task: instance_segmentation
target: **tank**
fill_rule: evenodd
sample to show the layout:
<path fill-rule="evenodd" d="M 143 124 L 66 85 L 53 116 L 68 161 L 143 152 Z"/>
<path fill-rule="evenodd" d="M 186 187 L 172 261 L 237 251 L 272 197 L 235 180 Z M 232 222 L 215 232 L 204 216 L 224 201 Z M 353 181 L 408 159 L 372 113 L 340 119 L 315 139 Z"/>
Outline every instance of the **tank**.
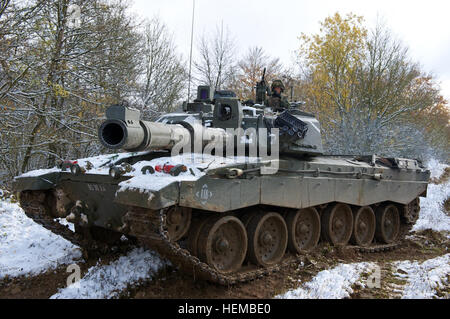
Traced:
<path fill-rule="evenodd" d="M 115 245 L 123 235 L 150 249 L 156 250 L 180 269 L 198 278 L 225 285 L 248 281 L 279 270 L 281 266 L 299 261 L 302 256 L 324 245 L 332 245 L 367 253 L 396 249 L 417 220 L 420 208 L 419 197 L 426 195 L 430 172 L 414 159 L 351 155 L 324 155 L 319 122 L 314 116 L 294 108 L 275 112 L 263 105 L 243 106 L 233 94 L 214 92 L 207 86 L 198 87 L 198 98 L 192 103 L 184 103 L 182 112 L 164 115 L 154 122 L 142 120 L 139 111 L 118 104 L 107 108 L 106 118 L 99 128 L 99 143 L 117 153 L 76 160 L 63 161 L 55 168 L 32 171 L 15 178 L 14 187 L 18 193 L 21 205 L 28 216 L 49 229 L 89 251 Z M 57 222 L 55 218 L 65 218 L 76 225 L 74 233 Z"/>

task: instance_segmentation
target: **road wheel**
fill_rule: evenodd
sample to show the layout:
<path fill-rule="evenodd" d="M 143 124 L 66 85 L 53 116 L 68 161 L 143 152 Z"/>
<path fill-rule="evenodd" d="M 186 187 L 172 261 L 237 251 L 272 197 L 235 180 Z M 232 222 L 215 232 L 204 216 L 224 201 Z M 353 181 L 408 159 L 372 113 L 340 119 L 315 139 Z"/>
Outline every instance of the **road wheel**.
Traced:
<path fill-rule="evenodd" d="M 288 230 L 288 246 L 290 250 L 295 253 L 300 253 L 303 251 L 307 251 L 315 248 L 320 238 L 320 217 L 316 209 L 311 207 L 311 208 L 302 209 L 297 211 L 289 212 L 286 218 L 286 222 Z"/>
<path fill-rule="evenodd" d="M 288 239 L 288 233 L 286 223 L 280 214 L 272 212 L 267 213 L 261 213 L 252 218 L 248 226 L 249 249 L 248 256 L 251 262 L 261 266 L 270 266 L 279 262 L 283 257 L 286 250 Z"/>
<path fill-rule="evenodd" d="M 376 221 L 375 220 L 375 215 L 371 207 L 367 206 L 362 207 L 356 207 L 353 209 L 354 221 L 353 232 L 351 238 L 351 242 L 356 245 L 361 246 L 367 246 L 371 244 L 374 238 Z"/>
<path fill-rule="evenodd" d="M 346 204 L 340 203 L 336 203 L 336 204 L 328 206 L 324 211 L 321 217 L 322 225 L 322 235 L 325 240 L 331 243 L 336 246 L 346 245 L 350 239 L 352 234 L 353 226 L 353 217 L 351 208 Z"/>
<path fill-rule="evenodd" d="M 167 215 L 166 222 L 170 240 L 176 241 L 182 238 L 187 232 L 190 226 L 191 222 L 191 210 L 190 208 L 175 206 L 173 206 L 168 210 Z"/>
<path fill-rule="evenodd" d="M 192 224 L 188 232 L 187 243 L 187 247 L 191 254 L 195 256 L 198 256 L 198 239 L 201 232 L 202 228 L 206 223 L 208 220 L 207 216 L 202 218 L 192 220 Z"/>
<path fill-rule="evenodd" d="M 396 206 L 392 204 L 378 206 L 376 213 L 376 229 L 375 236 L 377 240 L 383 243 L 389 244 L 395 242 L 399 234 L 400 228 L 400 219 L 399 212 Z"/>
<path fill-rule="evenodd" d="M 247 250 L 247 234 L 244 226 L 240 220 L 233 216 L 226 216 L 222 217 L 217 217 L 209 218 L 201 229 L 197 243 L 197 247 L 200 259 L 219 271 L 223 273 L 229 273 L 237 271 L 241 266 L 245 258 Z"/>

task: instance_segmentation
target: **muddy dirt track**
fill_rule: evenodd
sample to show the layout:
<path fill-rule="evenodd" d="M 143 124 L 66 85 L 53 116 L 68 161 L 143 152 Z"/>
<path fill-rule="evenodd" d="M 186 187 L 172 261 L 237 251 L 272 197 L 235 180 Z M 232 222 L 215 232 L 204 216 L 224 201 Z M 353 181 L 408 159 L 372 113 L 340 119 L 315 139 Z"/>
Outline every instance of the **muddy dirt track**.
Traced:
<path fill-rule="evenodd" d="M 283 269 L 279 272 L 266 277 L 243 284 L 227 287 L 196 280 L 170 267 L 166 267 L 151 280 L 130 286 L 119 294 L 121 298 L 185 298 L 271 298 L 288 290 L 293 289 L 310 280 L 319 272 L 332 267 L 340 263 L 371 262 L 376 262 L 383 270 L 380 289 L 359 289 L 355 286 L 351 298 L 387 298 L 396 297 L 389 289 L 389 283 L 396 280 L 389 274 L 389 266 L 391 262 L 412 259 L 422 261 L 446 254 L 450 246 L 449 239 L 436 232 L 427 231 L 416 234 L 402 243 L 400 247 L 393 251 L 376 253 L 358 253 L 350 250 L 331 247 L 323 244 L 319 248 L 316 253 L 304 257 L 302 262 Z M 65 288 L 68 274 L 65 266 L 33 277 L 5 278 L 0 282 L 0 298 L 48 298 L 54 294 L 61 288 Z M 124 252 L 105 255 L 100 258 L 88 258 L 85 263 L 80 263 L 81 271 L 83 276 L 89 268 L 97 264 L 107 264 L 119 257 Z"/>
<path fill-rule="evenodd" d="M 368 288 L 353 281 L 348 298 L 402 298 L 402 290 L 407 282 L 398 275 L 399 269 L 394 269 L 397 262 L 414 260 L 420 263 L 449 254 L 450 247 L 450 236 L 448 231 L 439 231 L 428 230 L 411 233 L 395 250 L 375 253 L 360 253 L 353 250 L 334 247 L 322 242 L 314 253 L 300 257 L 298 262 L 269 276 L 249 282 L 232 286 L 222 286 L 203 281 L 197 280 L 178 271 L 173 267 L 165 265 L 156 269 L 149 280 L 139 280 L 129 284 L 125 279 L 125 285 L 118 288 L 114 296 L 105 293 L 101 298 L 111 297 L 126 298 L 179 298 L 183 299 L 196 298 L 271 298 L 302 286 L 318 276 L 317 275 L 338 265 L 344 265 L 366 262 L 376 264 L 381 270 L 381 286 L 377 288 Z M 0 279 L 0 299 L 49 298 L 67 286 L 67 279 L 70 274 L 66 271 L 67 265 L 36 275 L 26 275 L 19 277 L 4 277 Z M 450 197 L 448 197 L 448 181 L 450 177 L 450 168 L 447 166 L 442 173 L 432 179 L 430 186 L 436 194 L 430 193 L 425 204 L 428 214 L 425 219 L 432 222 L 424 225 L 438 228 L 450 213 L 449 209 Z M 131 244 L 119 248 L 116 252 L 98 256 L 84 256 L 84 262 L 79 262 L 82 279 L 90 269 L 102 267 L 116 262 L 136 248 Z M 432 297 L 450 298 L 450 278 L 449 263 L 444 260 L 443 285 L 438 285 L 430 279 L 430 272 L 420 273 L 419 281 L 428 282 L 433 291 Z M 99 282 L 95 282 L 91 289 L 100 289 L 103 276 Z M 115 287 L 117 277 L 106 278 Z M 124 273 L 132 272 L 131 265 L 124 268 Z M 142 261 L 142 256 L 138 256 L 138 260 Z M 444 211 L 437 214 L 433 214 L 440 210 Z"/>

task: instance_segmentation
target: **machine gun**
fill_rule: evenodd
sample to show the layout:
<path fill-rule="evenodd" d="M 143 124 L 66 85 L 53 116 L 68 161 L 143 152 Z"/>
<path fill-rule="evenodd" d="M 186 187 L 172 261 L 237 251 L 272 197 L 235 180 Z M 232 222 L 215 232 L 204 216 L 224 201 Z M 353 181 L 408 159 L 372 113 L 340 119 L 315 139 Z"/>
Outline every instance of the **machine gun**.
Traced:
<path fill-rule="evenodd" d="M 270 95 L 269 87 L 267 85 L 265 80 L 265 76 L 266 68 L 264 68 L 262 76 L 261 81 L 257 82 L 256 87 L 256 104 L 264 104 L 265 99 L 266 95 Z"/>

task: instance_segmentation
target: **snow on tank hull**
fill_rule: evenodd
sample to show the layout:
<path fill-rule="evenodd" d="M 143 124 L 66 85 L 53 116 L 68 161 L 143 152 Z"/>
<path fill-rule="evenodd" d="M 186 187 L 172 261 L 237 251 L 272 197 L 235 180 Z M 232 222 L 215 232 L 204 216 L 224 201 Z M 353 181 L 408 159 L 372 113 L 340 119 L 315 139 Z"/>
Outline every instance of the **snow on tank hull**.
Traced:
<path fill-rule="evenodd" d="M 145 183 L 146 177 L 136 177 L 121 183 L 116 195 L 115 202 L 127 205 L 136 205 L 151 209 L 159 209 L 174 205 L 217 212 L 226 212 L 256 205 L 270 205 L 297 209 L 320 205 L 332 202 L 339 202 L 353 205 L 364 206 L 386 201 L 390 201 L 400 204 L 408 204 L 417 197 L 426 195 L 429 172 L 415 165 L 415 161 L 411 161 L 410 168 L 392 168 L 377 164 L 373 166 L 365 162 L 352 161 L 352 157 L 326 157 L 320 156 L 307 160 L 280 159 L 280 171 L 272 175 L 262 175 L 256 169 L 265 165 L 258 163 L 245 163 L 245 159 L 211 168 L 200 175 L 184 180 L 174 179 L 163 187 L 159 184 L 155 187 L 150 183 Z M 234 168 L 254 171 L 245 174 L 242 178 L 230 179 L 223 174 L 224 168 Z"/>

